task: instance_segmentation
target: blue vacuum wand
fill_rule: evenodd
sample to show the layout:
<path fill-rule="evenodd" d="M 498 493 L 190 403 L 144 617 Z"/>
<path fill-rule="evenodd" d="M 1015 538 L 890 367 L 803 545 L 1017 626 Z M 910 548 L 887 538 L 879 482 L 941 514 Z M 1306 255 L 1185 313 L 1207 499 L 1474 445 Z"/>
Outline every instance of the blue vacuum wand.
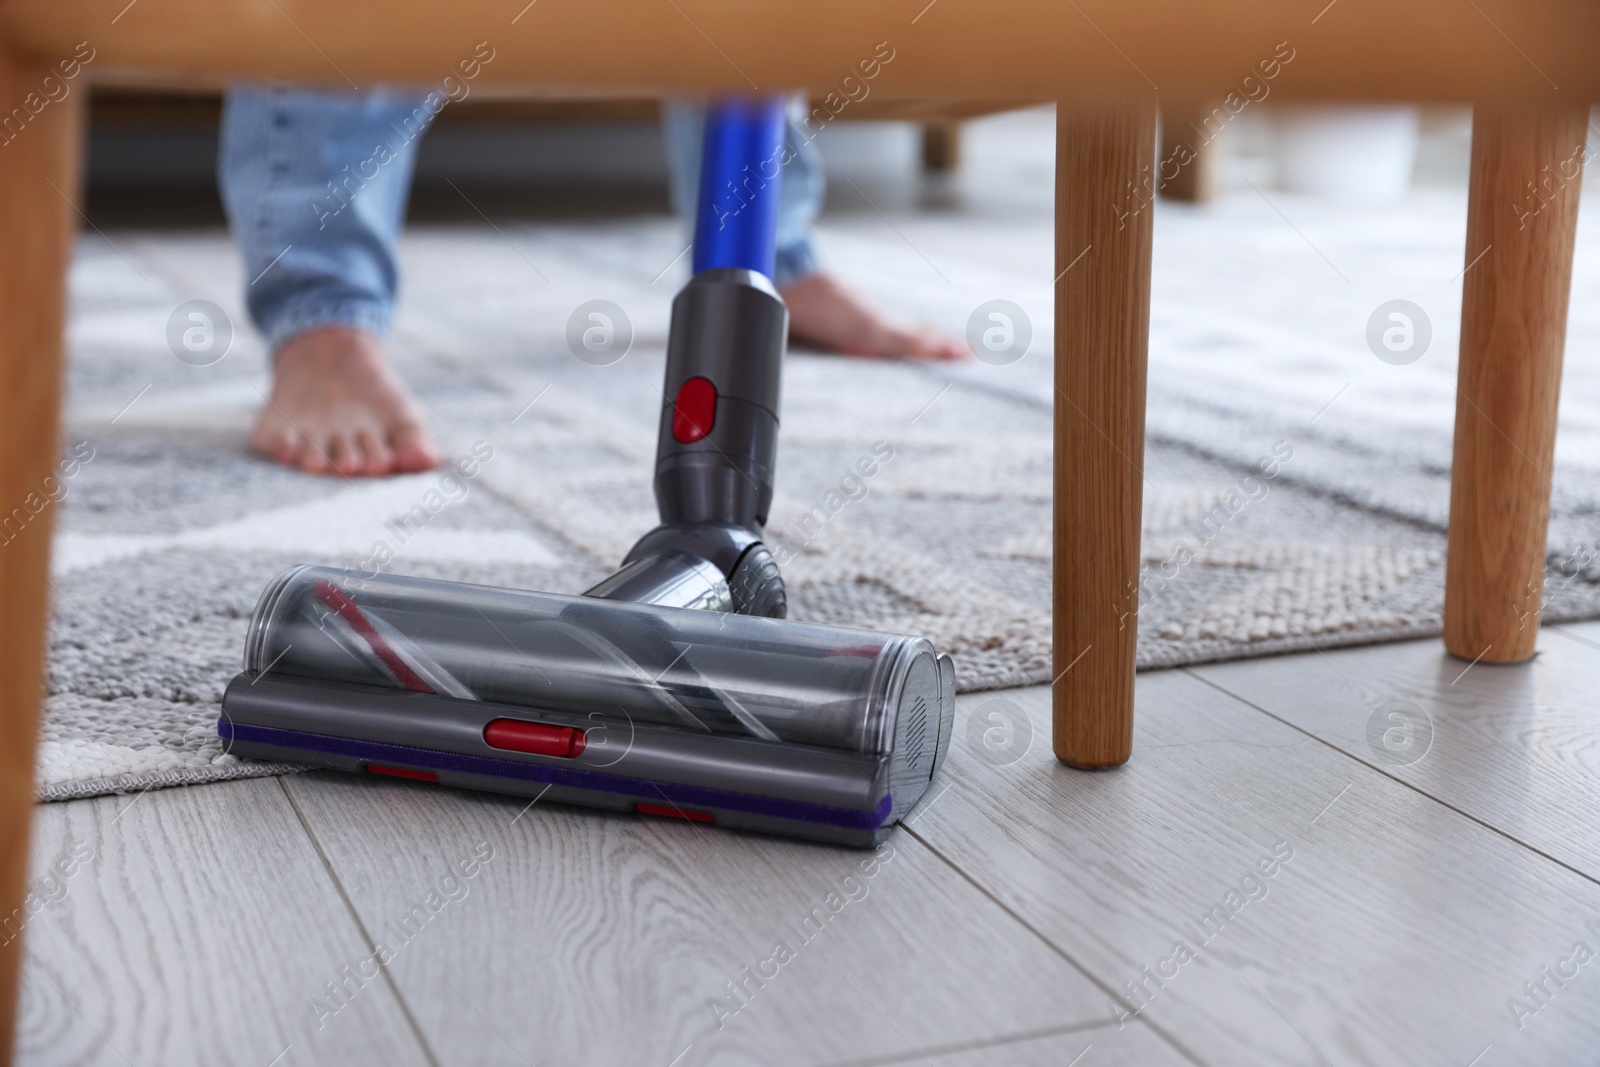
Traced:
<path fill-rule="evenodd" d="M 711 608 L 767 617 L 785 617 L 786 597 L 776 563 L 761 539 L 772 496 L 777 441 L 780 375 L 787 339 L 788 312 L 772 283 L 784 123 L 783 99 L 725 101 L 710 108 L 706 119 L 696 215 L 692 278 L 673 303 L 654 487 L 662 524 L 634 545 L 621 570 L 589 593 L 610 598 Z M 714 575 L 708 588 L 684 578 L 681 571 L 710 564 L 727 583 L 726 602 Z"/>
<path fill-rule="evenodd" d="M 661 523 L 635 543 L 617 571 L 579 597 L 304 566 L 286 571 L 265 590 L 251 619 L 242 672 L 226 690 L 218 730 L 234 754 L 678 818 L 859 846 L 879 844 L 924 793 L 949 744 L 954 714 L 954 663 L 923 638 L 785 621 L 787 598 L 779 568 L 763 541 L 773 488 L 787 311 L 772 282 L 785 105 L 776 99 L 726 101 L 710 108 L 706 124 L 691 280 L 673 301 L 654 482 Z"/>
<path fill-rule="evenodd" d="M 785 102 L 781 96 L 766 99 L 725 101 L 709 110 L 705 125 L 693 247 L 693 273 L 724 268 L 751 270 L 770 279 L 774 276 L 776 234 L 782 158 L 785 140 Z"/>

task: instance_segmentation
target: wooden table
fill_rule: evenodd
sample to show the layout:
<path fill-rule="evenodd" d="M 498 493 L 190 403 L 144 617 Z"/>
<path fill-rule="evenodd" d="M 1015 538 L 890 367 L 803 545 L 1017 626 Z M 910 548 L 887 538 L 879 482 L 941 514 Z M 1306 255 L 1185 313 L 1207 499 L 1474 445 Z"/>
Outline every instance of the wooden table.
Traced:
<path fill-rule="evenodd" d="M 329 4 L 300 0 L 9 0 L 0 7 L 0 524 L 0 913 L 22 900 L 44 641 L 52 506 L 45 504 L 57 460 L 65 270 L 80 220 L 78 177 L 85 81 L 215 87 L 235 78 L 286 79 L 350 89 L 388 80 L 436 84 L 486 41 L 494 56 L 474 74 L 475 92 L 807 91 L 888 100 L 1058 101 L 1054 638 L 1054 752 L 1080 768 L 1113 767 L 1130 757 L 1152 223 L 1158 101 L 1221 100 L 1230 113 L 1269 98 L 1475 101 L 1445 618 L 1445 645 L 1464 659 L 1514 663 L 1532 656 L 1542 590 L 1557 398 L 1589 102 L 1600 97 L 1600 5 L 1584 0 L 1530 4 L 1507 0 L 1067 0 L 923 0 L 878 4 L 839 0 L 780 5 L 738 0 L 489 0 Z M 14 941 L 0 961 L 0 1044 L 9 1051 L 20 952 Z"/>

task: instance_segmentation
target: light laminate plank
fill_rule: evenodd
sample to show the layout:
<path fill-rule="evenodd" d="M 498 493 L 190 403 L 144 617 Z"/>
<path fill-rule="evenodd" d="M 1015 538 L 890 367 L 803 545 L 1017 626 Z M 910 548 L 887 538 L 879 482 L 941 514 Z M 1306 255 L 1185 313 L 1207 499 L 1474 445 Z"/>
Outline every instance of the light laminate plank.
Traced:
<path fill-rule="evenodd" d="M 1589 1063 L 1600 1042 L 1600 964 L 1591 962 L 1533 1011 L 1515 1019 L 1509 1001 L 1571 954 L 1576 941 L 1600 949 L 1600 886 L 1180 671 L 1139 676 L 1135 759 L 1117 772 L 1081 773 L 1056 765 L 1044 740 L 1049 720 L 1045 688 L 965 696 L 959 707 L 955 749 L 945 772 L 953 785 L 912 830 L 1101 980 L 1124 991 L 1124 1003 L 1209 1064 L 1466 1064 L 1491 1045 L 1495 1064 Z M 987 728 L 1002 711 L 1032 728 L 1033 746 L 1014 763 L 996 767 L 964 740 L 972 714 Z"/>
<path fill-rule="evenodd" d="M 1600 881 L 1600 719 L 1593 698 L 1600 671 L 1600 649 L 1546 629 L 1540 636 L 1540 653 L 1532 662 L 1510 665 L 1465 662 L 1448 655 L 1437 640 L 1373 646 L 1306 656 L 1200 667 L 1194 673 L 1350 754 Z M 1574 636 L 1600 632 L 1593 625 L 1574 629 Z"/>
<path fill-rule="evenodd" d="M 370 930 L 388 931 L 432 890 L 456 894 L 412 933 L 389 966 L 394 979 L 442 1062 L 612 1064 L 816 1063 L 867 1057 L 894 1057 L 1008 1034 L 1104 1023 L 1103 994 L 1055 952 L 916 841 L 901 833 L 880 854 L 728 832 L 686 823 L 596 812 L 520 799 L 331 774 L 299 776 L 288 783 L 317 838 L 348 881 L 349 895 Z M 465 858 L 493 851 L 474 877 L 442 888 L 440 881 Z"/>
<path fill-rule="evenodd" d="M 369 983 L 321 1029 L 308 1001 L 339 976 L 340 965 L 365 955 L 364 939 L 277 780 L 250 780 L 45 805 L 36 809 L 31 887 L 52 902 L 24 921 L 23 938 L 0 947 L 2 953 L 26 947 L 16 1060 L 23 1065 L 190 1064 L 292 1067 L 305 1064 L 422 1064 L 428 1061 L 392 990 L 380 981 Z"/>
<path fill-rule="evenodd" d="M 1108 1067 L 1112 1065 L 1136 1065 L 1140 1067 L 1187 1067 L 1191 1062 L 1146 1025 L 1134 1021 L 1121 1027 L 1107 1026 L 1061 1034 L 1028 1035 L 966 1048 L 946 1050 L 928 1049 L 922 1054 L 901 1058 L 846 1061 L 828 1067 L 896 1067 L 928 1064 L 934 1067 Z"/>

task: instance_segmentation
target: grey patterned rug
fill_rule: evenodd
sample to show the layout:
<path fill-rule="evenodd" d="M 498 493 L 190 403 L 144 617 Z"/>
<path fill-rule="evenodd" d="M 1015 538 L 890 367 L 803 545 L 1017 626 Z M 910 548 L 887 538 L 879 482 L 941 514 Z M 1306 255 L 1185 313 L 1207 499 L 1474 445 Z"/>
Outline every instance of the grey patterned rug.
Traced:
<path fill-rule="evenodd" d="M 214 733 L 220 691 L 238 666 L 249 613 L 264 582 L 291 562 L 358 565 L 383 544 L 393 571 L 575 593 L 600 577 L 654 520 L 649 480 L 669 300 L 681 280 L 680 234 L 667 218 L 611 223 L 416 230 L 406 240 L 407 288 L 394 348 L 453 454 L 487 446 L 494 454 L 471 481 L 429 474 L 358 483 L 279 470 L 246 452 L 246 431 L 264 385 L 261 348 L 241 316 L 239 269 L 223 234 L 87 236 L 74 264 L 68 447 L 84 441 L 94 454 L 67 483 L 54 559 L 56 601 L 37 789 L 49 800 L 284 771 L 225 755 Z M 1432 634 L 1439 625 L 1459 285 L 1463 198 L 1439 192 L 1395 209 L 1352 210 L 1245 193 L 1209 211 L 1159 208 L 1139 657 L 1143 669 Z M 1050 226 L 1038 205 L 1004 203 L 945 212 L 840 213 L 823 230 L 824 253 L 883 302 L 959 331 L 984 300 L 1011 299 L 1032 319 L 1032 348 L 1015 364 L 931 368 L 795 354 L 785 371 L 779 487 L 771 531 L 797 553 L 786 569 L 794 618 L 921 633 L 955 654 L 963 690 L 1013 686 L 1049 680 Z M 1600 481 L 1598 234 L 1586 224 L 1580 245 L 1558 470 L 1548 620 L 1600 616 L 1600 574 L 1592 561 Z M 1422 361 L 1394 367 L 1368 352 L 1363 333 L 1371 309 L 1398 296 L 1430 309 L 1434 341 Z M 238 327 L 227 357 L 201 368 L 172 357 L 165 338 L 172 309 L 193 298 L 221 304 Z M 568 315 L 592 298 L 624 307 L 635 335 L 627 356 L 603 368 L 575 359 L 564 338 Z M 423 501 L 443 501 L 420 532 L 404 539 L 388 521 Z M 850 472 L 875 447 L 882 462 L 871 479 Z"/>

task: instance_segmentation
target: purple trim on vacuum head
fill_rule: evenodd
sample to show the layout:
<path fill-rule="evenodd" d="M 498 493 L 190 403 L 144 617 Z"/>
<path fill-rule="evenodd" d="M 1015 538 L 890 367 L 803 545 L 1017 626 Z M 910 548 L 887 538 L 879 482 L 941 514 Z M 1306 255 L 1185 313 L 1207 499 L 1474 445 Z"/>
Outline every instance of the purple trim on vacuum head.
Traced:
<path fill-rule="evenodd" d="M 524 780 L 636 797 L 645 789 L 653 788 L 669 801 L 696 807 L 717 808 L 850 829 L 871 830 L 881 827 L 893 808 L 893 796 L 886 795 L 873 811 L 861 811 L 682 784 L 626 777 L 588 770 L 461 754 L 417 747 L 354 739 L 231 722 L 225 714 L 218 722 L 219 738 L 338 755 L 376 762 L 394 762 L 440 770 Z"/>

